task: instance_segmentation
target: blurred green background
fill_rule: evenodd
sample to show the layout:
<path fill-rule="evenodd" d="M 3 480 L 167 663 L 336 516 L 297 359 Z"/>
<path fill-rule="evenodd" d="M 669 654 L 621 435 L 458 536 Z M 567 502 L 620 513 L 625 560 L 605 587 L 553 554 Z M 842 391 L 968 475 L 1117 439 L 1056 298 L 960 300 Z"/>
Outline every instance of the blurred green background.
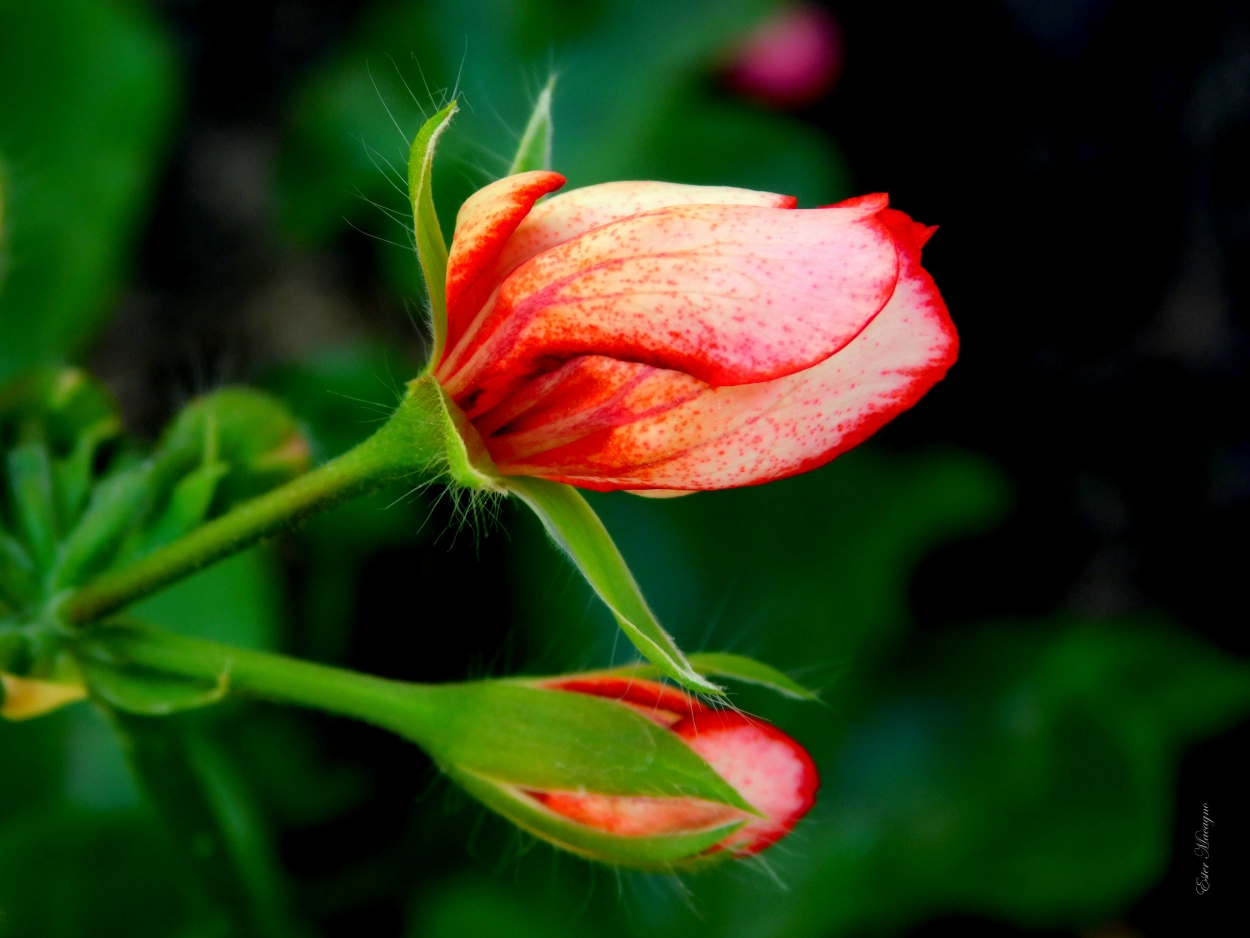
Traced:
<path fill-rule="evenodd" d="M 925 255 L 963 336 L 963 357 L 944 383 L 867 445 L 817 472 L 764 487 L 659 502 L 618 495 L 593 499 L 662 619 L 686 648 L 748 652 L 821 689 L 822 706 L 742 692 L 737 700 L 808 745 L 823 773 L 819 805 L 793 836 L 759 859 L 695 876 L 647 876 L 594 867 L 533 843 L 449 788 L 419 751 L 364 725 L 247 702 L 178 718 L 184 747 L 173 754 L 225 815 L 242 882 L 208 875 L 129 776 L 114 726 L 87 704 L 0 730 L 0 936 L 205 936 L 239 934 L 240 921 L 270 935 L 530 936 L 1157 935 L 1205 933 L 1243 867 L 1246 775 L 1232 760 L 1250 741 L 1243 561 L 1222 540 L 1241 537 L 1250 487 L 1250 433 L 1229 402 L 1245 398 L 1247 195 L 1244 179 L 1250 104 L 1226 91 L 1250 49 L 1248 16 L 1231 1 L 1155 21 L 1126 1 L 825 4 L 835 71 L 810 98 L 784 105 L 748 96 L 728 78 L 742 41 L 779 5 L 761 2 L 263 0 L 242 10 L 201 0 L 0 0 L 0 382 L 44 362 L 85 364 L 104 379 L 136 436 L 150 439 L 194 395 L 239 381 L 270 389 L 290 405 L 320 460 L 366 435 L 422 360 L 424 328 L 402 183 L 408 138 L 454 92 L 463 109 L 440 152 L 434 187 L 447 226 L 465 195 L 503 172 L 537 91 L 556 74 L 554 164 L 575 186 L 625 177 L 737 185 L 796 194 L 809 207 L 873 189 L 940 231 Z M 396 491 L 351 505 L 149 600 L 137 614 L 172 629 L 418 681 L 596 667 L 627 658 L 612 621 L 520 510 L 466 525 L 439 493 Z M 1192 839 L 1206 802 L 1216 819 L 1215 894 L 1195 896 Z"/>

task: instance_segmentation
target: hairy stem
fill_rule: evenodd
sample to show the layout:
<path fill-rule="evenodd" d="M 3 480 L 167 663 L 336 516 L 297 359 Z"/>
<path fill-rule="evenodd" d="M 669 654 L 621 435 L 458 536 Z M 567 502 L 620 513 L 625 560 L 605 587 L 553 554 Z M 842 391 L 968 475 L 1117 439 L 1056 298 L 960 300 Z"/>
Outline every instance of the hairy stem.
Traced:
<path fill-rule="evenodd" d="M 107 572 L 66 598 L 57 609 L 63 621 L 73 625 L 89 624 L 216 561 L 240 551 L 277 532 L 291 528 L 306 518 L 352 497 L 362 495 L 397 479 L 429 478 L 445 469 L 448 422 L 441 392 L 430 378 L 413 383 L 396 412 L 375 434 L 351 450 L 280 487 L 244 503 L 177 540 L 123 568 Z"/>

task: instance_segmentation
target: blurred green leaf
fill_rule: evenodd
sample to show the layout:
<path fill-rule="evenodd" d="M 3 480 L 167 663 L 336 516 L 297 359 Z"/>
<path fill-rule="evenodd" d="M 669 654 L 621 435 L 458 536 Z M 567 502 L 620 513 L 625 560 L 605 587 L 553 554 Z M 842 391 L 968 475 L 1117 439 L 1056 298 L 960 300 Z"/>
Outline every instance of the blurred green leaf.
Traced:
<path fill-rule="evenodd" d="M 209 515 L 220 514 L 239 502 L 263 493 L 299 475 L 310 466 L 308 444 L 286 405 L 270 395 L 248 388 L 232 386 L 195 399 L 176 416 L 164 433 L 154 457 L 188 461 L 196 469 L 221 464 L 225 470 L 214 488 Z M 204 519 L 189 519 L 196 525 Z"/>
<path fill-rule="evenodd" d="M 567 909 L 576 905 L 580 897 L 567 894 L 567 885 L 557 894 L 555 884 L 546 889 L 529 889 L 508 878 L 477 878 L 461 875 L 426 884 L 413 902 L 407 938 L 461 938 L 472 935 L 476 938 L 582 938 L 586 923 L 567 915 Z M 595 919 L 594 932 L 600 936 L 621 934 L 613 921 Z"/>
<path fill-rule="evenodd" d="M 246 938 L 280 938 L 305 934 L 292 920 L 289 900 L 269 834 L 242 779 L 225 752 L 209 736 L 183 717 L 152 718 L 114 713 L 113 719 L 126 744 L 126 750 L 135 772 L 160 813 L 164 825 L 214 901 L 215 909 L 230 921 L 230 934 Z"/>
<path fill-rule="evenodd" d="M 5 281 L 7 277 L 9 263 L 8 242 L 8 236 L 5 213 L 6 208 L 7 186 L 6 169 L 4 163 L 0 159 L 0 294 L 3 293 Z"/>
<path fill-rule="evenodd" d="M 7 3 L 0 5 L 0 114 L 0 149 L 6 169 L 4 220 L 8 231 L 8 276 L 0 296 L 0 381 L 23 368 L 71 356 L 102 322 L 121 285 L 127 256 L 159 175 L 158 166 L 177 99 L 179 82 L 169 41 L 143 5 L 100 0 L 63 0 L 55 3 Z"/>
<path fill-rule="evenodd" d="M 43 367 L 25 373 L 8 382 L 0 392 L 0 446 L 11 446 L 34 439 L 46 442 L 54 462 L 55 482 L 58 493 L 58 514 L 68 520 L 76 519 L 85 506 L 100 467 L 96 465 L 101 449 L 121 436 L 123 428 L 120 413 L 114 400 L 94 378 L 79 370 Z"/>
<path fill-rule="evenodd" d="M 0 937 L 81 938 L 85 935 L 124 935 L 136 938 L 169 938 L 185 934 L 196 917 L 177 877 L 172 874 L 171 855 L 157 825 L 147 816 L 133 812 L 104 812 L 59 804 L 26 814 L 0 828 Z"/>
<path fill-rule="evenodd" d="M 282 600 L 274 560 L 264 548 L 253 549 L 220 562 L 136 604 L 126 614 L 177 633 L 250 648 L 266 649 L 276 647 L 281 620 Z"/>

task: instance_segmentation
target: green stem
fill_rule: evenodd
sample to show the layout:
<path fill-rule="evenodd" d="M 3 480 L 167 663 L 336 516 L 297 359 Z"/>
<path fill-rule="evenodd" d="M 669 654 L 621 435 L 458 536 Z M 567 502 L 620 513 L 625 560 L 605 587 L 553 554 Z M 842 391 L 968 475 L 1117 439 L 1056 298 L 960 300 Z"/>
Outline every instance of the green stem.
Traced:
<path fill-rule="evenodd" d="M 348 452 L 282 486 L 242 504 L 174 542 L 121 569 L 109 571 L 65 599 L 58 611 L 64 622 L 77 625 L 93 622 L 164 586 L 331 507 L 348 498 L 367 493 L 397 479 L 432 476 L 445 470 L 448 423 L 442 393 L 431 378 L 414 382 L 394 415 L 372 436 Z"/>
<path fill-rule="evenodd" d="M 215 643 L 136 625 L 112 623 L 93 629 L 76 642 L 77 655 L 100 660 L 124 669 L 213 683 L 224 679 L 232 692 L 349 716 L 411 736 L 413 723 L 420 724 L 429 713 L 429 702 L 438 695 L 438 688 L 385 679 L 276 654 Z M 405 698 L 405 726 L 396 725 L 396 701 Z"/>

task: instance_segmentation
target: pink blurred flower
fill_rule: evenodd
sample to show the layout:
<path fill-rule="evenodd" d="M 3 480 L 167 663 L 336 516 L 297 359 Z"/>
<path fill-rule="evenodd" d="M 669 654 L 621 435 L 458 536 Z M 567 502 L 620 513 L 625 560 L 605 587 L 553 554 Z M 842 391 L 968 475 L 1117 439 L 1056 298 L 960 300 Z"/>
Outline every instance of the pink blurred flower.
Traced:
<path fill-rule="evenodd" d="M 920 261 L 920 248 L 934 231 L 887 207 L 886 195 L 864 196 L 825 208 L 799 210 L 791 197 L 739 189 L 624 181 L 587 187 L 535 203 L 565 183 L 560 174 L 539 171 L 506 177 L 474 193 L 460 209 L 447 272 L 447 342 L 433 373 L 476 428 L 501 474 L 542 477 L 587 488 L 691 491 L 762 483 L 814 468 L 860 442 L 915 401 L 943 376 L 956 356 L 957 338 L 941 297 Z"/>
<path fill-rule="evenodd" d="M 841 72 L 844 56 L 842 33 L 837 21 L 824 9 L 808 4 L 795 4 L 781 8 L 752 31 L 732 53 L 726 75 L 729 84 L 741 94 L 778 107 L 793 108 L 811 104 L 829 91 Z"/>

